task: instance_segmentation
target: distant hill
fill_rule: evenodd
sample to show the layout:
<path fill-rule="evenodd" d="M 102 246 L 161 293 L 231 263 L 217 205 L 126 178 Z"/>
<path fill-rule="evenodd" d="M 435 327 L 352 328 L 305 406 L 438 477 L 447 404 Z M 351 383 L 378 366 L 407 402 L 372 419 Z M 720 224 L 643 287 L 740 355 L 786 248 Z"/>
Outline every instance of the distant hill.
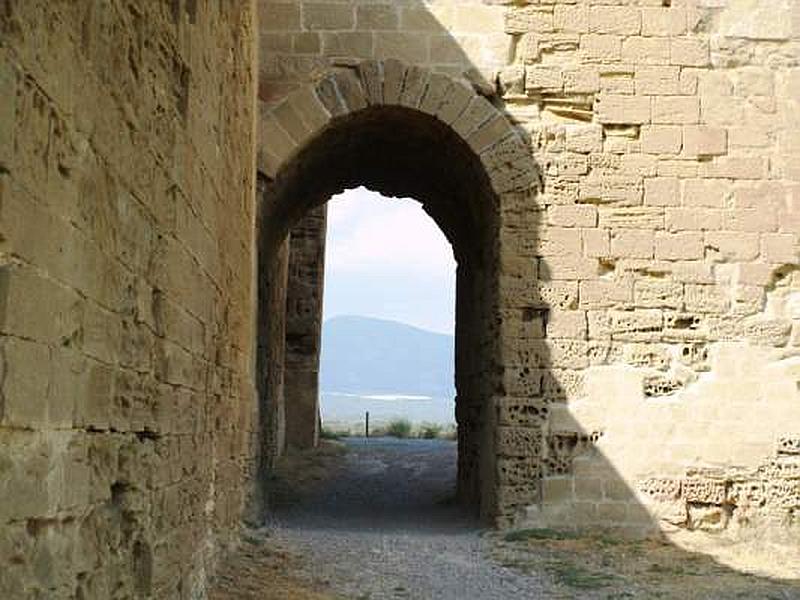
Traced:
<path fill-rule="evenodd" d="M 383 394 L 421 395 L 454 398 L 454 340 L 453 336 L 428 331 L 394 321 L 354 316 L 341 316 L 327 320 L 323 325 L 321 365 L 321 391 L 364 395 Z"/>

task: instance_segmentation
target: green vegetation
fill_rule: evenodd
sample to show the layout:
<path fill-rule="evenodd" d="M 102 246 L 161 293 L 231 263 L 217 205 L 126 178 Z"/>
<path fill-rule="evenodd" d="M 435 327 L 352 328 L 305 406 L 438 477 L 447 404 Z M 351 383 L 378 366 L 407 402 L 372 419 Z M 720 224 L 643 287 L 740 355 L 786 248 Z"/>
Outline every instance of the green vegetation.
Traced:
<path fill-rule="evenodd" d="M 423 423 L 420 428 L 419 437 L 425 439 L 438 439 L 441 435 L 443 428 L 441 425 L 428 423 Z"/>
<path fill-rule="evenodd" d="M 563 540 L 578 539 L 578 535 L 572 532 L 556 530 L 547 528 L 531 528 L 512 531 L 504 536 L 505 541 L 512 542 L 531 540 Z"/>
<path fill-rule="evenodd" d="M 579 589 L 593 589 L 606 587 L 614 583 L 615 577 L 606 573 L 591 571 L 570 562 L 552 563 L 547 566 L 548 570 L 560 584 Z"/>
<path fill-rule="evenodd" d="M 320 439 L 325 440 L 337 440 L 347 436 L 347 432 L 338 431 L 334 431 L 323 427 L 320 432 Z"/>
<path fill-rule="evenodd" d="M 386 435 L 397 438 L 403 439 L 411 437 L 412 425 L 407 419 L 397 419 L 388 423 L 386 427 Z"/>

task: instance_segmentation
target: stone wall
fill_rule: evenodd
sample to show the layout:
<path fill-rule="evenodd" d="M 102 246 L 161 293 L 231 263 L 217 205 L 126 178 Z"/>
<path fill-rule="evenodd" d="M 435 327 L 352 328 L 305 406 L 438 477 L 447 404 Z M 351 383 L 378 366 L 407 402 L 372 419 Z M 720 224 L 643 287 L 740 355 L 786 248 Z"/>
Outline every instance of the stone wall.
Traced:
<path fill-rule="evenodd" d="M 263 0 L 259 94 L 262 104 L 262 170 L 270 177 L 326 127 L 314 120 L 313 95 L 325 102 L 325 78 L 338 72 L 340 97 L 349 98 L 354 86 L 371 98 L 375 63 L 385 90 L 394 86 L 394 58 L 409 64 L 400 86 L 417 85 L 418 67 L 460 78 L 507 112 L 539 167 L 528 196 L 500 197 L 499 358 L 503 384 L 485 391 L 495 437 L 497 520 L 551 526 L 610 526 L 634 532 L 676 528 L 785 533 L 797 527 L 795 514 L 800 506 L 800 389 L 800 267 L 797 262 L 800 222 L 800 148 L 797 143 L 800 88 L 800 5 L 782 0 L 551 1 L 303 2 Z M 437 101 L 424 90 L 419 108 Z M 436 91 L 436 76 L 423 85 Z M 316 93 L 301 91 L 317 81 Z"/>
<path fill-rule="evenodd" d="M 254 8 L 247 2 L 125 0 L 91 1 L 9 0 L 0 8 L 0 399 L 0 598 L 199 598 L 219 544 L 234 536 L 248 491 L 255 405 L 252 382 L 255 56 Z"/>

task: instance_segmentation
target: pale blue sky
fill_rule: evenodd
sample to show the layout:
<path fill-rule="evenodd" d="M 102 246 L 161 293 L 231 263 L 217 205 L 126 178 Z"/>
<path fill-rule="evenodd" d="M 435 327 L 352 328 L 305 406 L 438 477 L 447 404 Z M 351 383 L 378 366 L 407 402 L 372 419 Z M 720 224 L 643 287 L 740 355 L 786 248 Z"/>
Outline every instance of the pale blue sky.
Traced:
<path fill-rule="evenodd" d="M 419 203 L 409 199 L 387 198 L 363 188 L 358 188 L 333 197 L 329 203 L 324 305 L 325 319 L 340 315 L 360 315 L 396 320 L 437 332 L 452 333 L 454 329 L 455 283 L 455 263 L 450 245 L 435 223 L 422 209 Z"/>

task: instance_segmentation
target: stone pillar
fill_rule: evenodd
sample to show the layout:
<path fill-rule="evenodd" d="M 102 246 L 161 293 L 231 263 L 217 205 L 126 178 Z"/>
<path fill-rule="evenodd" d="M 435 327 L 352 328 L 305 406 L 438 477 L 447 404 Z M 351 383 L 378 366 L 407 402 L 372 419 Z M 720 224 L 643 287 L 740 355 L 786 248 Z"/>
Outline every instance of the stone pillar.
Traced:
<path fill-rule="evenodd" d="M 311 210 L 291 231 L 286 307 L 286 346 L 284 382 L 286 418 L 286 445 L 296 448 L 313 448 L 318 444 L 320 426 L 319 405 L 319 371 L 320 359 L 327 204 Z"/>

